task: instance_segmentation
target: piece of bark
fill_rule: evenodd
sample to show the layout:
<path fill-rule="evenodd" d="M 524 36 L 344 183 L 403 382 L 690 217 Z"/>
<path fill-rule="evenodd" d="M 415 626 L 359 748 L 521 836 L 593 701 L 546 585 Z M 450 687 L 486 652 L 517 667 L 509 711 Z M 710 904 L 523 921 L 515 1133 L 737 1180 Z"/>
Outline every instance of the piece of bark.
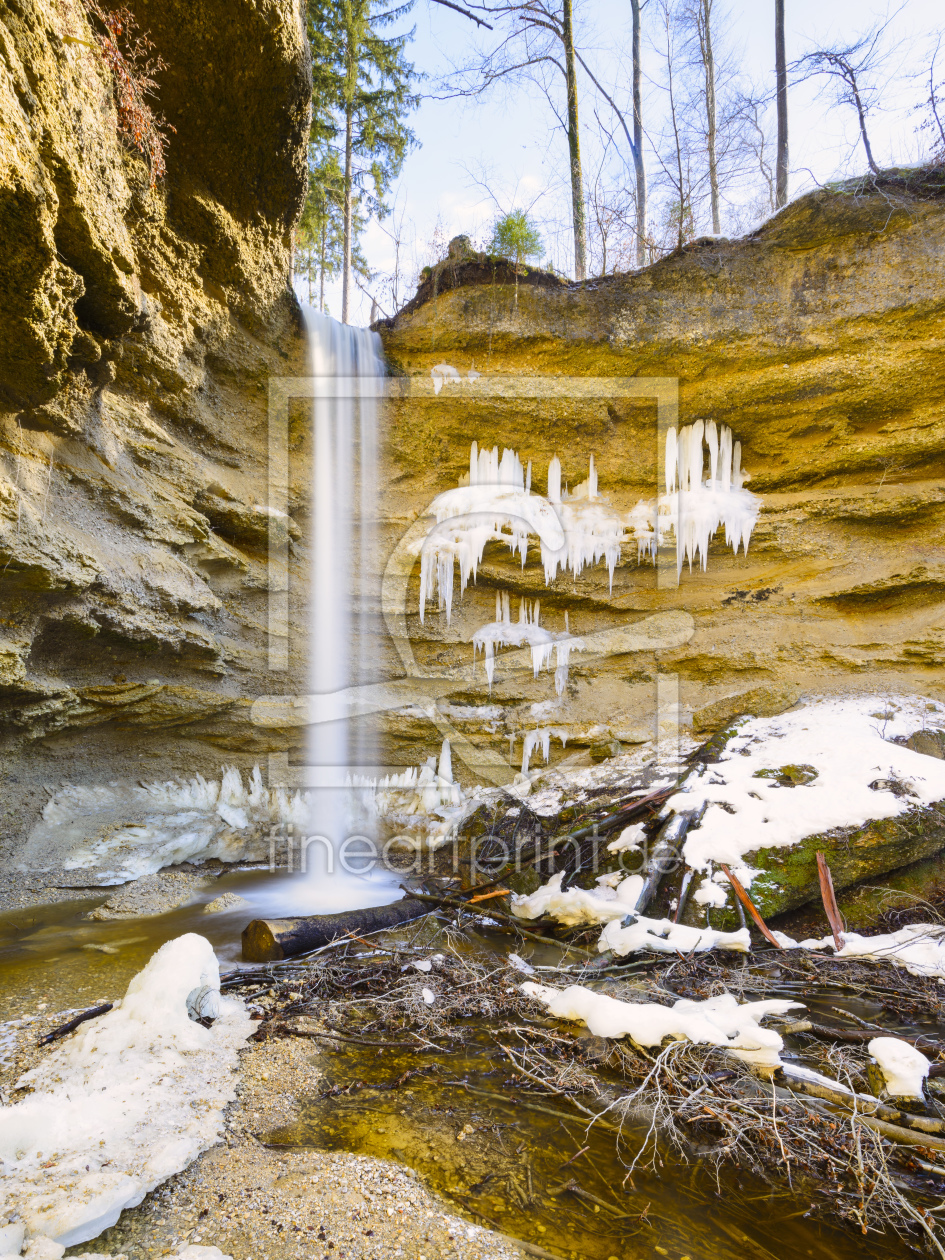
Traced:
<path fill-rule="evenodd" d="M 389 905 L 334 914 L 281 919 L 254 919 L 242 933 L 242 956 L 244 960 L 254 962 L 271 962 L 310 951 L 344 936 L 369 933 L 390 928 L 430 913 L 428 905 L 413 898 L 406 898 Z"/>
<path fill-rule="evenodd" d="M 779 950 L 784 948 L 768 928 L 740 881 L 732 873 L 727 865 L 722 863 L 721 868 L 732 886 L 739 900 L 749 912 L 764 937 Z"/>
<path fill-rule="evenodd" d="M 843 949 L 844 942 L 842 921 L 836 900 L 830 868 L 823 853 L 818 851 L 816 856 L 821 894 L 823 903 L 837 953 Z"/>

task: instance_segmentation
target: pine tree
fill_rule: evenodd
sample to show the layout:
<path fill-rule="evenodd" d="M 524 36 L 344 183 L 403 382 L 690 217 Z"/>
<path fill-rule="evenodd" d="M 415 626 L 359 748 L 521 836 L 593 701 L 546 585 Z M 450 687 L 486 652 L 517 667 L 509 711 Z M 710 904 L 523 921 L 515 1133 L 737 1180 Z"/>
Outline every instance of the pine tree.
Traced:
<path fill-rule="evenodd" d="M 511 258 L 515 264 L 515 301 L 516 307 L 518 302 L 518 284 L 521 264 L 530 257 L 540 257 L 545 250 L 537 229 L 524 210 L 512 210 L 495 221 L 489 248 L 492 253 Z"/>
<path fill-rule="evenodd" d="M 366 270 L 357 244 L 369 217 L 383 218 L 387 211 L 386 196 L 416 138 L 404 120 L 418 99 L 410 90 L 417 76 L 404 54 L 409 35 L 386 36 L 382 33 L 410 12 L 414 0 L 388 8 L 377 0 L 309 0 L 308 31 L 313 63 L 313 116 L 310 145 L 313 186 L 324 180 L 324 193 L 311 191 L 304 215 L 320 234 L 324 225 L 327 259 L 335 217 L 340 211 L 342 295 L 342 322 L 348 322 L 353 272 Z"/>
<path fill-rule="evenodd" d="M 302 216 L 296 230 L 295 245 L 295 271 L 298 278 L 307 282 L 309 304 L 315 305 L 313 289 L 318 291 L 317 307 L 322 312 L 325 308 L 325 282 L 333 280 L 340 274 L 343 262 L 343 175 L 336 155 L 327 148 L 320 153 L 312 144 L 309 151 L 309 188 Z"/>

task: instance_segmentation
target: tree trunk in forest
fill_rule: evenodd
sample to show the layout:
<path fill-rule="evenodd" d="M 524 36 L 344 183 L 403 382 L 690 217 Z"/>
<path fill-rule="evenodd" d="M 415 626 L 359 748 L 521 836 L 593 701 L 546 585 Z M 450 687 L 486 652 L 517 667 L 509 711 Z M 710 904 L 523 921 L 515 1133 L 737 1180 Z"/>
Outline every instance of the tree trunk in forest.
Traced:
<path fill-rule="evenodd" d="M 562 40 L 564 47 L 567 82 L 567 126 L 569 150 L 573 221 L 575 278 L 580 281 L 586 280 L 586 226 L 580 146 L 576 70 L 572 24 L 572 0 L 563 0 Z"/>
<path fill-rule="evenodd" d="M 352 184 L 353 180 L 352 164 L 353 160 L 353 109 L 349 101 L 346 110 L 344 188 L 343 217 L 343 262 L 341 322 L 347 324 L 349 320 L 352 240 L 353 194 Z"/>
<path fill-rule="evenodd" d="M 319 312 L 324 313 L 325 304 L 324 300 L 325 278 L 325 259 L 327 224 L 323 219 L 321 230 L 319 272 L 320 270 L 320 287 Z"/>
<path fill-rule="evenodd" d="M 705 79 L 706 132 L 709 169 L 710 201 L 713 233 L 719 234 L 720 230 L 719 184 L 717 158 L 717 116 L 715 67 L 711 27 L 713 0 L 699 0 L 698 31 Z"/>
<path fill-rule="evenodd" d="M 784 16 L 784 0 L 775 0 L 775 33 L 777 124 L 776 185 L 776 204 L 779 209 L 786 205 L 788 198 L 788 168 L 789 156 L 787 90 L 787 77 L 785 47 Z"/>
<path fill-rule="evenodd" d="M 632 18 L 632 80 L 634 127 L 634 160 L 636 179 L 636 226 L 637 232 L 636 255 L 637 267 L 644 267 L 646 262 L 647 212 L 647 197 L 646 178 L 642 155 L 643 149 L 641 70 L 641 41 L 640 0 L 631 0 Z"/>

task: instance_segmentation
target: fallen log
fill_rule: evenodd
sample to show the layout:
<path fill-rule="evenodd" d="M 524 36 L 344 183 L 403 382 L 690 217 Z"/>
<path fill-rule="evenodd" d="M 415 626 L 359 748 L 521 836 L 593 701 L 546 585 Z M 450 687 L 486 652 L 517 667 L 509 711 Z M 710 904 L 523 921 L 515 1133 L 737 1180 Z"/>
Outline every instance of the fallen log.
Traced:
<path fill-rule="evenodd" d="M 333 914 L 280 919 L 256 919 L 250 922 L 242 934 L 242 958 L 251 962 L 272 962 L 310 951 L 345 936 L 370 933 L 391 928 L 430 913 L 429 906 L 409 896 L 390 905 Z"/>
<path fill-rule="evenodd" d="M 800 1093 L 828 1101 L 856 1114 L 862 1120 L 874 1120 L 927 1135 L 945 1132 L 945 1121 L 936 1117 L 922 1116 L 904 1112 L 867 1095 L 848 1093 L 839 1089 L 832 1089 L 820 1082 L 811 1081 L 791 1075 L 789 1070 L 783 1070 L 784 1083 L 793 1093 Z M 936 1137 L 931 1144 L 941 1143 L 940 1149 L 945 1149 L 945 1140 Z"/>

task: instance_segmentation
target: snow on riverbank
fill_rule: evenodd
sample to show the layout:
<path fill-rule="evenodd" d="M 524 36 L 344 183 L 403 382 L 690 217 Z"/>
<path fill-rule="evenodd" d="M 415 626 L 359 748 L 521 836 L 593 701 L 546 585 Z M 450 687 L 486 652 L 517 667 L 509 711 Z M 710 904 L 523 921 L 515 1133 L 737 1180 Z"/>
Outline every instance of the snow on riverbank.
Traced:
<path fill-rule="evenodd" d="M 747 852 L 764 847 L 786 847 L 829 830 L 899 816 L 914 807 L 945 799 L 945 763 L 890 741 L 916 733 L 930 722 L 941 727 L 945 710 L 922 699 L 868 695 L 824 698 L 777 717 L 744 719 L 717 763 L 698 767 L 666 805 L 678 811 L 707 807 L 699 827 L 688 834 L 682 854 L 688 866 L 706 872 L 722 862 L 733 866 L 743 883 L 749 884 L 753 872 L 742 863 Z"/>
<path fill-rule="evenodd" d="M 589 890 L 575 887 L 562 891 L 563 872 L 559 872 L 529 896 L 512 895 L 511 908 L 516 917 L 531 920 L 547 914 L 565 927 L 599 923 L 604 928 L 597 944 L 600 952 L 611 951 L 620 957 L 646 948 L 658 952 L 689 954 L 719 948 L 748 953 L 750 946 L 750 935 L 747 929 L 726 932 L 677 924 L 668 919 L 651 919 L 639 914 L 629 926 L 623 927 L 620 921 L 632 913 L 643 885 L 640 874 L 621 878 L 618 872 L 598 877 L 597 888 Z"/>
<path fill-rule="evenodd" d="M 26 1228 L 27 1238 L 41 1234 L 69 1247 L 95 1237 L 154 1188 L 215 1143 L 221 1131 L 224 1105 L 234 1097 L 238 1052 L 253 1027 L 241 1002 L 219 994 L 219 969 L 212 948 L 205 938 L 190 933 L 164 945 L 129 985 L 126 995 L 113 1011 L 84 1025 L 18 1082 L 35 1092 L 0 1111 L 0 1222 L 15 1216 Z M 209 1029 L 194 1021 L 201 1016 L 215 1021 Z"/>
<path fill-rule="evenodd" d="M 889 962 L 903 967 L 914 976 L 937 978 L 945 983 L 945 925 L 929 923 L 910 924 L 892 933 L 866 936 L 851 932 L 843 932 L 843 948 L 836 952 L 832 934 L 820 939 L 809 939 L 799 942 L 781 932 L 774 933 L 780 944 L 786 949 L 799 948 L 816 951 L 831 950 L 835 957 L 877 962 Z"/>
<path fill-rule="evenodd" d="M 783 1040 L 775 1030 L 761 1028 L 759 1021 L 767 1014 L 783 1014 L 804 1004 L 785 1000 L 774 999 L 742 1004 L 731 994 L 724 994 L 701 1001 L 682 999 L 667 1007 L 654 1003 L 624 1002 L 576 984 L 562 990 L 528 981 L 521 986 L 521 991 L 544 1005 L 552 1017 L 583 1022 L 593 1035 L 605 1038 L 629 1037 L 639 1045 L 647 1048 L 659 1046 L 664 1037 L 723 1047 L 746 1062 L 759 1067 L 779 1067 Z"/>
<path fill-rule="evenodd" d="M 121 881 L 156 872 L 169 865 L 217 858 L 224 861 L 265 860 L 269 853 L 269 828 L 274 825 L 308 826 L 308 810 L 302 794 L 264 787 L 258 766 L 253 771 L 245 785 L 238 769 L 224 767 L 219 780 L 206 780 L 199 774 L 189 780 L 87 787 L 67 784 L 47 803 L 28 840 L 20 860 L 20 869 L 97 869 Z"/>
<path fill-rule="evenodd" d="M 277 861 L 284 852 L 287 828 L 298 837 L 319 834 L 322 824 L 314 794 L 264 786 L 258 765 L 244 782 L 238 769 L 224 766 L 219 780 L 206 780 L 199 774 L 188 780 L 87 787 L 67 784 L 47 803 L 23 850 L 18 868 L 33 871 L 94 869 L 102 880 L 121 883 L 185 862 L 203 863 L 211 859 L 231 862 L 272 860 L 275 845 Z M 449 742 L 445 740 L 439 760 L 379 780 L 351 775 L 347 786 L 350 834 L 375 834 L 380 843 L 401 832 L 404 847 L 433 848 L 444 843 L 462 811 L 466 796 L 453 777 Z M 362 905 L 363 889 L 358 885 L 351 908 Z"/>

